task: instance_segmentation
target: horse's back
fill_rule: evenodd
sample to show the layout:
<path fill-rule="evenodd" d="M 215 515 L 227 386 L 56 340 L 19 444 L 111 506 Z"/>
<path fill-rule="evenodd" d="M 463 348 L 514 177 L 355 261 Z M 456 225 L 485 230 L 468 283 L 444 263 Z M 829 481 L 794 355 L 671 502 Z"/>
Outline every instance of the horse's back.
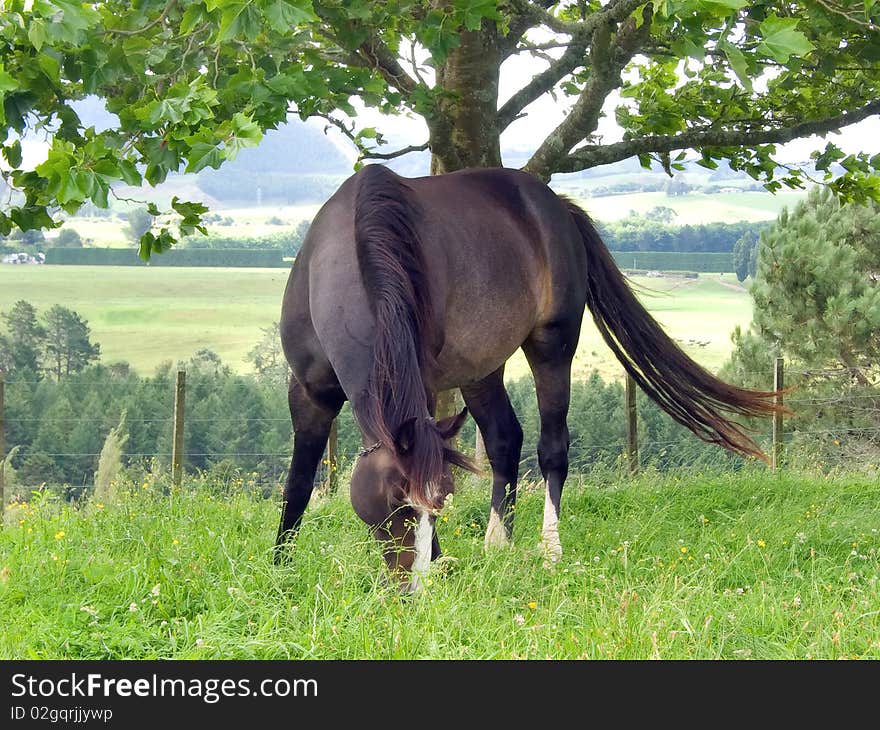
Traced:
<path fill-rule="evenodd" d="M 535 328 L 570 314 L 580 321 L 585 297 L 583 248 L 564 203 L 545 185 L 529 174 L 509 169 L 465 170 L 465 171 L 411 181 L 425 211 L 423 238 L 432 267 L 442 273 L 437 277 L 432 276 L 438 301 L 444 301 L 444 347 L 439 358 L 443 375 L 442 386 L 460 385 L 478 380 L 494 371 L 514 353 Z"/>
<path fill-rule="evenodd" d="M 304 378 L 322 356 L 331 363 L 349 397 L 362 386 L 364 363 L 368 363 L 374 321 L 358 262 L 355 234 L 355 211 L 358 186 L 375 181 L 396 184 L 415 206 L 425 262 L 428 291 L 419 294 L 432 298 L 440 344 L 432 385 L 441 389 L 479 380 L 502 365 L 539 324 L 558 318 L 565 308 L 583 311 L 583 252 L 574 241 L 573 225 L 564 203 L 545 185 L 529 174 L 510 169 L 466 170 L 444 175 L 415 178 L 401 178 L 389 170 L 366 168 L 349 178 L 321 209 L 312 224 L 289 278 L 282 318 L 282 338 L 295 375 Z"/>

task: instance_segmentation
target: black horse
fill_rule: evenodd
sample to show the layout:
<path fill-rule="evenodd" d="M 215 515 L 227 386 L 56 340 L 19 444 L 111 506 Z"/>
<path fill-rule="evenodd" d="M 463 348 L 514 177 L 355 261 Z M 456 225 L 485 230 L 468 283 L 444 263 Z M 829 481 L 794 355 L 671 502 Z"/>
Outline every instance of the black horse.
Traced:
<path fill-rule="evenodd" d="M 561 556 L 558 522 L 561 495 L 568 468 L 570 371 L 586 305 L 604 339 L 636 382 L 670 415 L 705 440 L 745 455 L 765 456 L 744 431 L 722 413 L 764 417 L 774 412 L 773 393 L 745 390 L 722 382 L 685 355 L 637 301 L 585 212 L 527 173 L 506 169 L 471 170 L 414 179 L 401 178 L 383 166 L 372 165 L 351 176 L 317 214 L 291 272 L 283 302 L 280 336 L 293 373 L 288 394 L 294 429 L 294 449 L 276 547 L 276 560 L 301 521 L 333 420 L 348 398 L 363 435 L 363 449 L 351 477 L 351 499 L 356 512 L 386 544 L 385 561 L 403 582 L 423 571 L 440 552 L 432 521 L 453 487 L 449 464 L 471 467 L 466 457 L 447 446 L 470 410 L 483 435 L 494 478 L 486 545 L 506 542 L 511 536 L 522 432 L 503 385 L 504 363 L 520 346 L 534 375 L 540 416 L 539 463 L 546 487 L 542 542 L 551 561 Z M 460 387 L 467 409 L 451 419 L 434 421 L 436 393 Z"/>

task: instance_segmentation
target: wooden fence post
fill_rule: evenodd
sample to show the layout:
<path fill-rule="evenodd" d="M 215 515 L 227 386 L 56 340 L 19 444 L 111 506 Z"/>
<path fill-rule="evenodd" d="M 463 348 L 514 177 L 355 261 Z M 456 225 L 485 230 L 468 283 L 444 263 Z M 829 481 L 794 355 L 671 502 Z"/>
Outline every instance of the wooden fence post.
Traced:
<path fill-rule="evenodd" d="M 628 467 L 630 474 L 635 474 L 639 468 L 638 442 L 637 431 L 638 426 L 636 400 L 636 383 L 630 374 L 626 372 L 625 385 L 625 402 L 627 418 L 627 457 Z"/>
<path fill-rule="evenodd" d="M 6 455 L 5 432 L 5 375 L 0 371 L 0 529 L 3 525 L 5 505 L 5 461 Z"/>
<path fill-rule="evenodd" d="M 772 437 L 771 468 L 775 470 L 780 466 L 783 454 L 783 415 L 781 411 L 774 412 L 772 423 Z M 774 365 L 774 372 L 773 389 L 778 392 L 784 388 L 784 359 L 781 357 L 776 357 Z M 780 393 L 774 397 L 774 405 L 783 406 L 783 395 Z"/>
<path fill-rule="evenodd" d="M 185 395 L 185 370 L 178 370 L 177 375 L 175 397 L 173 427 L 172 462 L 172 482 L 175 487 L 180 487 L 183 471 L 184 445 L 184 417 Z"/>
<path fill-rule="evenodd" d="M 326 449 L 326 459 L 327 475 L 325 481 L 325 488 L 328 493 L 335 493 L 338 485 L 338 419 L 334 419 L 331 426 Z"/>

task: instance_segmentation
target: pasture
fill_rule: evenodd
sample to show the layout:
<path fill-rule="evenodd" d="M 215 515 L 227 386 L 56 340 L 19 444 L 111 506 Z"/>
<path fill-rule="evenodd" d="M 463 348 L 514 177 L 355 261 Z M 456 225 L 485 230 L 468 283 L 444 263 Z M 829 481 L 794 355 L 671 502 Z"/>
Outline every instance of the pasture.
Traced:
<path fill-rule="evenodd" d="M 246 353 L 261 339 L 261 330 L 279 319 L 281 300 L 287 277 L 286 269 L 105 267 L 101 266 L 0 266 L 0 311 L 8 310 L 17 299 L 27 299 L 41 311 L 56 303 L 76 310 L 88 320 L 95 340 L 101 344 L 103 362 L 127 361 L 141 374 L 150 374 L 164 361 L 185 361 L 201 348 L 213 349 L 234 371 L 247 372 Z M 703 275 L 699 279 L 634 277 L 642 301 L 693 358 L 710 369 L 719 369 L 731 351 L 730 333 L 736 325 L 747 326 L 751 319 L 751 299 L 733 276 Z M 617 378 L 622 371 L 593 326 L 589 313 L 586 317 L 574 367 L 575 377 L 586 377 L 595 368 L 606 378 Z M 518 352 L 509 362 L 507 377 L 520 378 L 529 372 L 523 355 Z"/>
<path fill-rule="evenodd" d="M 880 488 L 874 478 L 824 478 L 752 468 L 736 474 L 645 474 L 632 481 L 609 473 L 588 482 L 573 476 L 565 492 L 560 530 L 566 553 L 555 569 L 544 569 L 538 547 L 543 497 L 535 485 L 525 485 L 517 511 L 516 546 L 483 556 L 483 536 L 488 508 L 488 481 L 468 478 L 438 522 L 446 559 L 434 568 L 422 595 L 402 597 L 380 583 L 380 552 L 342 493 L 312 500 L 290 567 L 273 567 L 270 554 L 277 517 L 277 502 L 252 496 L 246 483 L 190 482 L 176 493 L 151 480 L 122 488 L 115 503 L 91 501 L 80 508 L 39 499 L 9 508 L 0 540 L 0 656 L 7 658 L 535 658 L 733 659 L 880 658 L 880 612 L 877 605 L 880 534 Z"/>
<path fill-rule="evenodd" d="M 644 215 L 657 206 L 670 208 L 676 213 L 672 223 L 679 225 L 708 223 L 714 221 L 761 221 L 774 219 L 785 206 L 792 207 L 806 195 L 803 191 L 785 191 L 774 194 L 750 191 L 709 194 L 693 193 L 670 197 L 664 192 L 642 192 L 586 198 L 591 186 L 572 182 L 557 186 L 559 191 L 577 198 L 587 212 L 598 221 L 616 221 L 635 213 Z M 156 198 L 160 206 L 168 207 L 168 198 L 174 193 L 186 200 L 204 200 L 211 208 L 211 213 L 230 220 L 228 225 L 207 221 L 206 227 L 211 235 L 227 237 L 263 237 L 296 228 L 301 221 L 313 219 L 321 204 L 278 205 L 270 204 L 246 207 L 227 207 L 209 198 L 184 179 L 175 179 L 173 184 L 167 182 L 162 195 Z M 133 246 L 125 231 L 126 222 L 117 218 L 75 216 L 68 219 L 64 226 L 77 231 L 90 246 L 111 247 Z M 141 189 L 130 193 L 147 199 L 154 198 Z M 622 182 L 630 176 L 623 176 Z"/>

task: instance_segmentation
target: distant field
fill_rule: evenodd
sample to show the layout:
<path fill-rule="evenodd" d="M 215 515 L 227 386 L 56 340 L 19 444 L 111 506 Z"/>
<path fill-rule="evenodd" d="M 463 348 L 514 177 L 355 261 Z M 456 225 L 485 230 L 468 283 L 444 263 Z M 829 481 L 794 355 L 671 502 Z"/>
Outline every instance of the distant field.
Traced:
<path fill-rule="evenodd" d="M 56 303 L 76 310 L 89 321 L 95 339 L 101 344 L 104 362 L 127 360 L 141 373 L 149 374 L 163 361 L 185 360 L 201 347 L 214 350 L 236 371 L 246 371 L 245 354 L 261 339 L 260 329 L 278 320 L 282 295 L 287 276 L 286 269 L 105 267 L 75 266 L 0 266 L 0 310 L 6 310 L 17 299 L 26 299 L 42 310 Z"/>
<path fill-rule="evenodd" d="M 711 195 L 703 194 L 693 194 L 671 197 L 662 192 L 647 192 L 591 198 L 579 198 L 580 202 L 591 216 L 600 221 L 613 221 L 627 217 L 632 212 L 645 213 L 656 207 L 661 206 L 673 209 L 676 213 L 672 223 L 679 225 L 717 222 L 758 221 L 775 219 L 784 206 L 792 207 L 805 196 L 806 192 L 784 192 L 773 195 L 767 193 L 753 192 L 720 193 Z"/>
<path fill-rule="evenodd" d="M 320 204 L 309 205 L 285 206 L 266 205 L 262 207 L 238 208 L 212 208 L 211 212 L 234 220 L 233 225 L 221 225 L 210 223 L 206 225 L 210 235 L 235 237 L 261 237 L 296 228 L 302 220 L 311 220 L 319 208 Z M 76 230 L 88 245 L 102 247 L 124 247 L 133 245 L 125 231 L 126 222 L 117 218 L 102 218 L 74 217 L 65 222 L 65 227 Z M 268 223 L 271 218 L 282 222 Z"/>
<path fill-rule="evenodd" d="M 17 299 L 26 299 L 42 310 L 56 303 L 72 308 L 88 319 L 95 339 L 101 344 L 104 362 L 127 360 L 140 372 L 149 375 L 162 361 L 186 360 L 201 347 L 216 351 L 235 371 L 248 371 L 245 355 L 261 338 L 260 329 L 278 320 L 287 273 L 286 269 L 216 269 L 61 266 L 24 267 L 0 266 L 0 311 L 8 309 Z M 751 319 L 751 299 L 733 276 L 706 275 L 697 280 L 635 277 L 635 283 L 651 290 L 639 294 L 647 307 L 698 362 L 714 370 L 721 366 L 730 352 L 729 334 L 737 324 L 745 326 Z M 607 377 L 618 378 L 622 370 L 599 337 L 588 314 L 575 361 L 575 377 L 585 377 L 595 368 Z M 514 378 L 527 374 L 527 363 L 520 352 L 508 364 L 507 377 Z"/>
<path fill-rule="evenodd" d="M 775 195 L 757 192 L 737 192 L 713 194 L 692 194 L 670 198 L 663 192 L 638 193 L 598 197 L 581 197 L 583 187 L 569 188 L 561 186 L 560 191 L 574 196 L 597 221 L 612 221 L 627 217 L 632 212 L 645 213 L 658 206 L 669 207 L 677 213 L 672 223 L 681 225 L 699 223 L 773 220 L 784 206 L 792 206 L 806 195 L 802 192 L 783 192 Z M 296 228 L 302 220 L 311 220 L 320 207 L 320 203 L 289 206 L 268 205 L 239 208 L 225 208 L 215 202 L 211 207 L 211 212 L 234 220 L 233 225 L 208 224 L 207 228 L 212 235 L 225 236 L 260 237 Z M 125 222 L 115 217 L 110 219 L 75 217 L 66 221 L 65 226 L 76 230 L 91 246 L 132 246 L 125 232 Z M 271 218 L 281 222 L 268 223 Z"/>

